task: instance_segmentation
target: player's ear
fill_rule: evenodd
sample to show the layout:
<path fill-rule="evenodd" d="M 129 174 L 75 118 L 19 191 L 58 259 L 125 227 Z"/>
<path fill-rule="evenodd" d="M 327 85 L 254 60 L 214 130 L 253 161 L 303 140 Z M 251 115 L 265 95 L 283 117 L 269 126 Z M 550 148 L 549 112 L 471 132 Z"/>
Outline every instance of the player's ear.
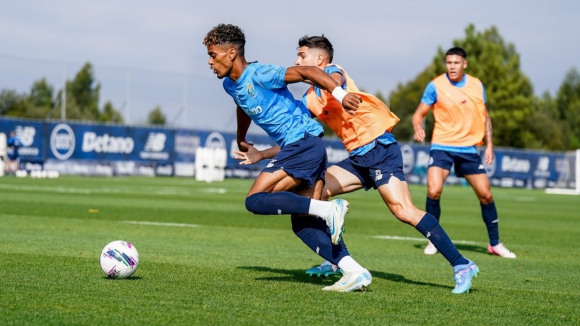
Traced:
<path fill-rule="evenodd" d="M 463 68 L 464 70 L 466 68 L 468 64 L 467 59 L 464 59 Z"/>
<path fill-rule="evenodd" d="M 229 59 L 233 61 L 236 57 L 238 53 L 237 49 L 235 47 L 231 47 L 227 50 Z"/>

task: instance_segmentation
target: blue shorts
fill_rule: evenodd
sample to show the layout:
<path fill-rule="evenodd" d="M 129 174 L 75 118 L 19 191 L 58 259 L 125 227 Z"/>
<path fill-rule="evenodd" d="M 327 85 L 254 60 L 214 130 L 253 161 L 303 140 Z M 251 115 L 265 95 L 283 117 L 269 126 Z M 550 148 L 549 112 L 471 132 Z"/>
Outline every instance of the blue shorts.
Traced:
<path fill-rule="evenodd" d="M 393 175 L 401 181 L 406 181 L 403 171 L 403 163 L 402 154 L 399 146 L 396 142 L 385 145 L 377 142 L 376 146 L 368 152 L 363 155 L 359 155 L 351 156 L 335 164 L 356 176 L 360 181 L 365 190 L 372 188 L 376 189 L 383 184 L 387 184 Z"/>
<path fill-rule="evenodd" d="M 283 170 L 289 175 L 295 178 L 306 180 L 308 187 L 313 187 L 317 180 L 324 180 L 327 162 L 327 156 L 325 146 L 321 138 L 305 133 L 305 137 L 292 143 L 285 145 L 276 156 L 272 158 L 262 172 L 274 172 L 279 170 Z"/>
<path fill-rule="evenodd" d="M 450 171 L 453 164 L 456 177 L 462 177 L 466 175 L 482 174 L 487 172 L 478 153 L 462 153 L 438 150 L 431 150 L 430 152 L 429 167 L 434 166 Z"/>
<path fill-rule="evenodd" d="M 14 161 L 18 159 L 18 155 L 17 150 L 9 150 L 7 154 L 7 158 L 12 161 Z"/>

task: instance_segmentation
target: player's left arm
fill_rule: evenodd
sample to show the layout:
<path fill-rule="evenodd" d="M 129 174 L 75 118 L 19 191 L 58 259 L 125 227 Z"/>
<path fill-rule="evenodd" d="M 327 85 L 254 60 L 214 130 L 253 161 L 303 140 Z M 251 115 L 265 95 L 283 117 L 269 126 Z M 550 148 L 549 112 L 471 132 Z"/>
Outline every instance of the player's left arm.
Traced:
<path fill-rule="evenodd" d="M 262 160 L 274 157 L 280 150 L 280 146 L 277 145 L 273 147 L 260 151 L 252 145 L 242 141 L 239 145 L 240 151 L 234 151 L 235 155 L 236 153 L 235 159 L 242 161 L 238 164 L 245 165 L 254 164 Z"/>
<path fill-rule="evenodd" d="M 309 81 L 316 86 L 331 93 L 342 105 L 345 110 L 350 114 L 355 114 L 351 111 L 357 111 L 359 104 L 363 101 L 359 95 L 353 93 L 349 93 L 343 90 L 339 82 L 319 68 L 311 66 L 295 66 L 287 68 L 284 80 L 288 84 L 293 83 Z"/>
<path fill-rule="evenodd" d="M 485 163 L 488 165 L 492 164 L 492 163 L 494 159 L 493 144 L 492 135 L 493 137 L 492 123 L 486 106 L 485 111 L 485 138 L 486 142 L 485 159 Z"/>

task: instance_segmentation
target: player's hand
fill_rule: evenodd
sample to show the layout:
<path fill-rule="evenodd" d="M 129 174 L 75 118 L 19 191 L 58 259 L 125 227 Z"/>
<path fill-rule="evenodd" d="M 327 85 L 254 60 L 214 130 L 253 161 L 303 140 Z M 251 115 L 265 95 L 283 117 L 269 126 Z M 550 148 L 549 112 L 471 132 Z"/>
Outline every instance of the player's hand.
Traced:
<path fill-rule="evenodd" d="M 485 161 L 486 165 L 490 165 L 493 163 L 494 157 L 493 147 L 491 146 L 487 146 L 485 152 Z"/>
<path fill-rule="evenodd" d="M 247 151 L 247 147 L 245 147 L 241 145 L 242 143 L 251 146 L 255 145 L 252 143 L 247 142 L 245 139 L 238 139 L 237 141 L 238 147 L 240 151 L 245 152 Z"/>
<path fill-rule="evenodd" d="M 362 102 L 362 98 L 357 94 L 353 93 L 347 93 L 343 99 L 342 102 L 343 107 L 348 114 L 353 115 L 354 115 L 354 113 Z"/>
<path fill-rule="evenodd" d="M 425 139 L 425 132 L 423 128 L 416 128 L 414 132 L 414 137 L 415 141 L 419 142 L 423 142 Z"/>
<path fill-rule="evenodd" d="M 239 145 L 239 150 L 233 152 L 236 154 L 235 159 L 240 160 L 240 165 L 247 165 L 254 164 L 258 162 L 262 159 L 260 152 L 251 144 L 242 141 Z"/>

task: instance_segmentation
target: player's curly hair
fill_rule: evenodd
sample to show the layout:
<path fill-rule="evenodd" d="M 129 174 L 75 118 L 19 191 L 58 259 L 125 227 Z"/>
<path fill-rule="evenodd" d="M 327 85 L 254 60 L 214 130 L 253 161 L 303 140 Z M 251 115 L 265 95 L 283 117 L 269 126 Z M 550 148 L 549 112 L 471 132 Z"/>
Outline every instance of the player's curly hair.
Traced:
<path fill-rule="evenodd" d="M 244 47 L 246 42 L 244 33 L 240 27 L 234 25 L 228 24 L 219 24 L 209 31 L 203 41 L 203 44 L 207 46 L 214 45 L 232 45 L 236 47 L 241 55 L 245 54 L 244 53 Z"/>
<path fill-rule="evenodd" d="M 314 48 L 323 50 L 328 53 L 329 58 L 329 62 L 332 62 L 333 58 L 333 51 L 334 53 L 333 47 L 330 41 L 323 34 L 320 36 L 310 36 L 306 35 L 299 39 L 299 48 L 305 46 L 308 48 Z"/>

